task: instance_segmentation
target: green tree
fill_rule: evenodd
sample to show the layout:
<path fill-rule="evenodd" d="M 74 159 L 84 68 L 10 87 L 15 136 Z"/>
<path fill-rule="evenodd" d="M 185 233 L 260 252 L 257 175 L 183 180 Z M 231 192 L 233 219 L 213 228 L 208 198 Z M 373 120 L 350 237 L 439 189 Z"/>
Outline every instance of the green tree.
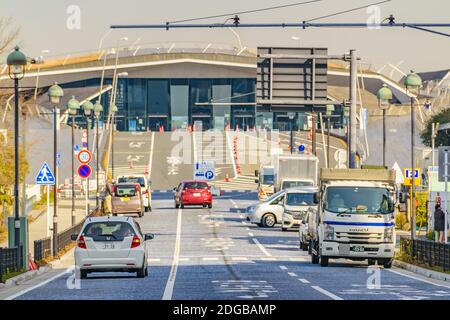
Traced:
<path fill-rule="evenodd" d="M 450 123 L 450 107 L 438 113 L 433 116 L 427 121 L 425 130 L 421 134 L 421 138 L 424 145 L 431 147 L 431 143 L 432 123 L 438 122 L 441 124 Z M 450 145 L 450 132 L 447 132 L 447 130 L 442 130 L 438 132 L 435 142 L 436 146 L 444 145 L 446 146 Z"/>

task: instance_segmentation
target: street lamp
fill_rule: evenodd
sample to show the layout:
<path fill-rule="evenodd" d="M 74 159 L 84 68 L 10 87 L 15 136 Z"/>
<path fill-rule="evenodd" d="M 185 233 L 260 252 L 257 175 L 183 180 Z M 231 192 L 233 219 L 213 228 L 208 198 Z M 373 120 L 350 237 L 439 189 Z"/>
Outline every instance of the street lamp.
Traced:
<path fill-rule="evenodd" d="M 94 105 L 88 100 L 84 102 L 82 106 L 83 114 L 85 116 L 86 124 L 86 136 L 87 150 L 89 150 L 89 133 L 90 121 L 89 121 L 93 111 L 94 107 Z M 86 217 L 89 213 L 89 177 L 87 177 L 86 180 L 86 191 L 85 189 L 86 195 Z"/>
<path fill-rule="evenodd" d="M 100 115 L 103 110 L 103 108 L 98 99 L 93 108 L 96 124 L 96 208 L 98 211 L 99 207 L 99 119 Z"/>
<path fill-rule="evenodd" d="M 290 151 L 292 155 L 293 153 L 293 147 L 294 143 L 293 138 L 293 120 L 295 116 L 295 113 L 291 112 L 287 114 L 290 120 Z"/>
<path fill-rule="evenodd" d="M 411 239 L 414 239 L 415 232 L 415 197 L 414 193 L 415 171 L 414 143 L 415 125 L 414 100 L 415 97 L 419 95 L 422 82 L 421 77 L 412 71 L 405 77 L 404 83 L 406 90 L 406 94 L 410 93 L 411 113 L 411 176 L 411 207 Z"/>
<path fill-rule="evenodd" d="M 74 96 L 71 97 L 73 98 L 69 100 L 67 105 L 69 116 L 70 114 L 72 119 L 71 138 L 71 154 L 72 176 L 72 203 L 71 216 L 72 226 L 76 225 L 75 224 L 75 193 L 74 182 L 75 184 L 74 177 L 75 166 L 74 161 L 74 148 L 75 140 L 74 136 L 75 118 L 80 108 L 80 101 L 76 100 Z"/>
<path fill-rule="evenodd" d="M 27 63 L 27 57 L 20 51 L 17 45 L 7 58 L 8 72 L 10 78 L 14 80 L 15 98 L 14 128 L 14 137 L 15 147 L 14 151 L 15 161 L 15 171 L 14 194 L 14 244 L 19 250 L 20 244 L 20 229 L 19 206 L 19 81 L 25 76 L 25 67 Z M 18 253 L 18 261 L 20 261 L 20 256 Z"/>
<path fill-rule="evenodd" d="M 382 89 L 381 87 L 377 93 L 378 103 L 379 108 L 382 110 L 383 120 L 383 166 L 386 167 L 386 111 L 389 107 L 390 100 L 392 100 L 393 96 L 393 94 L 390 88 L 385 84 L 383 84 Z"/>
<path fill-rule="evenodd" d="M 53 134 L 54 138 L 53 157 L 53 162 L 55 174 L 54 197 L 54 204 L 53 227 L 53 256 L 57 256 L 57 243 L 58 239 L 57 226 L 57 200 L 58 178 L 58 174 L 57 151 L 57 132 L 59 125 L 59 110 L 57 106 L 61 103 L 61 99 L 64 95 L 63 89 L 55 82 L 49 89 L 47 94 L 48 94 L 50 102 L 53 104 Z"/>

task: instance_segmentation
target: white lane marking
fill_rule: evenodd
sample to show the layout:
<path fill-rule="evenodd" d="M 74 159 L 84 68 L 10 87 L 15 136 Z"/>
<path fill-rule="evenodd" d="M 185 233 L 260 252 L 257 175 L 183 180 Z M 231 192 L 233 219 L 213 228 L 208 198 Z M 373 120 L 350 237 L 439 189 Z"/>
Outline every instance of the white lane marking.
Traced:
<path fill-rule="evenodd" d="M 235 209 L 239 208 L 238 207 L 237 203 L 232 199 L 230 199 L 230 201 Z"/>
<path fill-rule="evenodd" d="M 296 273 L 292 272 L 288 272 L 288 276 L 289 275 L 293 277 L 297 277 L 298 275 Z"/>
<path fill-rule="evenodd" d="M 152 165 L 153 163 L 153 154 L 154 146 L 155 136 L 155 132 L 152 132 L 151 139 L 151 146 L 149 158 L 148 171 L 149 169 L 149 175 L 148 179 L 151 180 L 151 175 L 153 171 Z"/>
<path fill-rule="evenodd" d="M 180 263 L 182 261 L 188 261 L 191 259 L 189 258 L 179 258 Z"/>
<path fill-rule="evenodd" d="M 177 272 L 179 260 L 180 250 L 181 235 L 182 209 L 179 209 L 178 212 L 177 224 L 176 237 L 174 253 L 172 267 L 167 281 L 162 300 L 171 300 Z"/>
<path fill-rule="evenodd" d="M 28 292 L 36 289 L 48 283 L 53 281 L 62 276 L 68 273 L 71 273 L 74 269 L 74 267 L 69 267 L 71 268 L 68 268 L 62 272 L 40 283 L 36 285 L 20 291 L 19 292 L 8 297 L 3 300 L 12 300 L 18 297 L 23 295 Z"/>
<path fill-rule="evenodd" d="M 255 235 L 251 232 L 250 232 L 247 234 L 251 237 L 253 237 Z"/>
<path fill-rule="evenodd" d="M 239 217 L 243 219 L 245 217 L 243 215 L 239 215 Z"/>
<path fill-rule="evenodd" d="M 149 262 L 158 262 L 162 260 L 159 258 L 150 258 L 146 260 Z"/>
<path fill-rule="evenodd" d="M 308 284 L 310 283 L 308 280 L 301 278 L 297 279 L 303 283 Z"/>
<path fill-rule="evenodd" d="M 308 258 L 306 257 L 302 257 L 298 258 L 289 258 L 289 260 L 295 262 L 295 261 L 299 262 L 303 262 L 308 260 Z"/>
<path fill-rule="evenodd" d="M 249 259 L 246 257 L 232 257 L 232 260 L 239 261 L 246 261 Z"/>
<path fill-rule="evenodd" d="M 216 257 L 203 257 L 202 260 L 205 261 L 215 261 L 220 260 Z"/>
<path fill-rule="evenodd" d="M 334 300 L 344 300 L 344 299 L 324 289 L 318 286 L 310 286 L 314 289 L 331 298 Z"/>
<path fill-rule="evenodd" d="M 252 238 L 253 241 L 258 247 L 266 256 L 270 257 L 273 255 L 269 253 L 265 248 L 256 238 Z"/>
<path fill-rule="evenodd" d="M 247 227 L 246 230 L 249 231 L 251 229 Z"/>
<path fill-rule="evenodd" d="M 287 267 L 282 265 L 278 267 L 280 267 L 280 269 L 285 270 L 287 270 Z"/>
<path fill-rule="evenodd" d="M 402 276 L 410 278 L 416 280 L 421 281 L 425 283 L 441 287 L 450 288 L 450 286 L 447 286 L 435 283 L 418 277 L 411 275 L 404 274 L 398 271 L 397 271 L 390 269 L 385 269 L 385 270 Z"/>

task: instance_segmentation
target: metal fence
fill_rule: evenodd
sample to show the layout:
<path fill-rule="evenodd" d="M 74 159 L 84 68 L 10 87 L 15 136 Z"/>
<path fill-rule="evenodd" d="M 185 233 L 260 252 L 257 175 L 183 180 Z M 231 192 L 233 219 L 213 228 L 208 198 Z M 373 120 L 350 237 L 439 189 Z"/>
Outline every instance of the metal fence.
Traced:
<path fill-rule="evenodd" d="M 4 282 L 4 277 L 7 273 L 20 271 L 23 268 L 22 263 L 22 247 L 20 246 L 19 248 L 15 247 L 11 248 L 0 248 L 0 282 Z"/>
<path fill-rule="evenodd" d="M 416 239 L 412 240 L 408 238 L 401 237 L 400 244 L 401 252 L 412 258 L 419 263 L 427 264 L 430 267 L 438 267 L 442 268 L 445 272 L 450 270 L 450 244 L 439 243 L 428 240 L 420 240 Z"/>
<path fill-rule="evenodd" d="M 71 237 L 72 234 L 78 234 L 81 230 L 85 220 L 84 220 L 79 223 L 75 225 L 72 227 L 68 228 L 60 233 L 58 233 L 57 250 L 59 252 L 62 250 L 72 242 Z"/>
<path fill-rule="evenodd" d="M 51 256 L 51 249 L 52 251 L 51 242 L 51 237 L 48 237 L 43 239 L 37 240 L 34 241 L 34 260 L 38 262 L 42 260 Z"/>

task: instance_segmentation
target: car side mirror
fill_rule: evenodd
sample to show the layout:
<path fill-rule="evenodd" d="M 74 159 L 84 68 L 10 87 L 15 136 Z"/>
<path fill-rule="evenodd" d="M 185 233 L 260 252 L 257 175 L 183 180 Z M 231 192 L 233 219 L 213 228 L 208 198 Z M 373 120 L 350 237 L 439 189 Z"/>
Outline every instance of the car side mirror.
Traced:
<path fill-rule="evenodd" d="M 313 198 L 313 202 L 316 204 L 318 204 L 320 199 L 320 196 L 318 192 L 315 192 Z"/>
<path fill-rule="evenodd" d="M 154 238 L 154 234 L 150 233 L 146 233 L 144 236 L 144 241 L 151 240 L 155 239 Z"/>
<path fill-rule="evenodd" d="M 72 234 L 70 237 L 72 241 L 76 241 L 78 237 L 78 234 Z"/>

